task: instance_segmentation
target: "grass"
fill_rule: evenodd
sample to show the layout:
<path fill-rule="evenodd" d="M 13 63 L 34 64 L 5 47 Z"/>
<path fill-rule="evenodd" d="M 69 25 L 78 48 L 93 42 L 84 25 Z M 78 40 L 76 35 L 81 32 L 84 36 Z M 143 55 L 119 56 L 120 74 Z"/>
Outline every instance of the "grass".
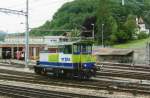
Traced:
<path fill-rule="evenodd" d="M 141 48 L 146 47 L 146 43 L 149 41 L 150 43 L 150 38 L 146 38 L 148 39 L 144 39 L 131 41 L 125 44 L 114 45 L 113 48 Z"/>

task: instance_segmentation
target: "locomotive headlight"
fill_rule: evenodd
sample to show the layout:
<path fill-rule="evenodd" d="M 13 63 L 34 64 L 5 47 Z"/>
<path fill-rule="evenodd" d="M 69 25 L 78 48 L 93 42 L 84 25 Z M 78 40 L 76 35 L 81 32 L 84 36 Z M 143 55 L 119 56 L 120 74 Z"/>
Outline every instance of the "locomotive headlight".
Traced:
<path fill-rule="evenodd" d="M 84 67 L 87 67 L 86 63 L 85 65 L 84 63 Z"/>

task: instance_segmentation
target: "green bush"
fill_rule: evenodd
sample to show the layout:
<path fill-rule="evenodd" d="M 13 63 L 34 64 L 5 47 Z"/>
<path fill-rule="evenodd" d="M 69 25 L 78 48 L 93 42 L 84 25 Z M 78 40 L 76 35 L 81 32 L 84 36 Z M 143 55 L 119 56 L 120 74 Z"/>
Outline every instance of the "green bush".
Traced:
<path fill-rule="evenodd" d="M 137 35 L 138 37 L 138 39 L 144 39 L 148 37 L 150 35 L 145 32 L 141 32 Z"/>

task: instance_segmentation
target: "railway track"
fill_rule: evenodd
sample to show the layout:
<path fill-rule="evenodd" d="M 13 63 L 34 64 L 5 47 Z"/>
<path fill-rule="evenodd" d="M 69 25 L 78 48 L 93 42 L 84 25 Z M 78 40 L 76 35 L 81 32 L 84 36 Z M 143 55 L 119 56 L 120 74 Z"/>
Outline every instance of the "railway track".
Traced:
<path fill-rule="evenodd" d="M 104 65 L 103 67 L 111 69 L 116 69 L 121 70 L 119 69 L 123 70 L 127 70 L 138 71 L 150 72 L 150 67 L 140 67 L 130 66 L 126 66 L 122 65 L 122 66 L 108 65 Z"/>
<path fill-rule="evenodd" d="M 16 75 L 20 75 L 21 76 L 22 75 L 27 77 L 30 76 L 28 77 L 32 76 L 36 76 L 38 77 L 40 76 L 33 73 L 24 72 L 20 71 L 10 70 L 4 69 L 0 69 L 0 73 L 5 73 L 10 74 L 14 75 L 12 74 Z"/>
<path fill-rule="evenodd" d="M 122 91 L 134 93 L 139 93 L 150 94 L 150 84 L 144 84 L 132 83 L 124 81 L 120 81 L 116 80 L 116 81 L 109 79 L 110 80 L 106 80 L 104 76 L 103 80 L 102 78 L 98 80 L 81 81 L 75 80 L 77 81 L 72 80 L 62 79 L 57 79 L 45 77 L 36 77 L 32 76 L 28 77 L 21 75 L 23 76 L 17 75 L 6 74 L 2 73 L 4 74 L 0 74 L 0 79 L 13 81 L 17 81 L 31 83 L 43 84 L 47 85 L 45 84 L 51 85 L 64 86 L 84 88 L 100 90 L 100 89 L 111 91 Z"/>
<path fill-rule="evenodd" d="M 150 70 L 147 66 L 145 69 L 145 67 L 139 70 L 135 70 L 139 68 L 135 67 L 137 68 L 133 68 L 133 67 L 129 65 L 113 64 L 109 64 L 111 65 L 105 64 L 107 65 L 102 65 L 104 66 L 100 69 L 102 70 L 98 72 L 97 75 L 98 76 L 109 76 L 122 77 L 126 78 L 141 79 L 148 79 L 149 81 L 150 77 L 150 71 L 148 70 Z M 11 71 L 5 70 L 0 69 L 0 72 L 10 73 L 12 74 L 16 73 L 15 71 Z M 19 72 L 18 74 L 22 75 L 26 74 L 27 75 L 28 73 L 23 72 Z M 30 73 L 29 75 L 31 75 Z M 146 70 L 148 71 L 145 71 Z"/>
<path fill-rule="evenodd" d="M 140 66 L 134 65 L 134 67 L 129 64 L 115 64 L 107 63 L 101 63 L 106 65 L 103 65 L 103 67 L 101 67 L 101 71 L 100 71 L 96 74 L 99 76 L 109 76 L 122 77 L 126 78 L 141 79 L 148 79 L 149 81 L 150 77 L 150 67 L 148 66 L 144 66 L 146 65 Z M 3 70 L 0 69 L 1 72 L 7 71 L 7 73 L 11 73 L 8 71 L 3 69 Z M 28 74 L 26 73 L 20 72 L 17 74 Z M 0 66 L 6 66 L 1 64 L 0 64 Z M 9 65 L 10 68 L 10 66 L 12 67 L 12 65 Z M 14 68 L 15 66 L 15 65 L 13 65 Z M 19 65 L 16 65 L 16 67 L 17 66 Z M 11 72 L 13 75 L 12 71 Z"/>
<path fill-rule="evenodd" d="M 144 79 L 142 80 L 148 79 L 149 81 L 150 77 L 148 70 L 150 70 L 146 67 L 145 66 L 143 67 L 140 66 L 137 72 L 135 70 L 133 73 L 130 67 L 131 67 L 130 65 L 126 65 L 122 67 L 122 65 L 117 65 L 113 64 L 111 65 L 103 66 L 102 70 L 99 72 L 98 73 L 98 79 L 91 80 L 87 81 L 83 81 L 64 79 L 60 79 L 52 77 L 48 77 L 36 75 L 32 73 L 19 72 L 1 69 L 0 70 L 0 79 L 8 80 L 12 81 L 18 81 L 31 83 L 46 84 L 62 86 L 78 87 L 83 88 L 100 89 L 102 89 L 112 91 L 122 91 L 134 93 L 143 93 L 150 94 L 150 83 L 140 83 L 140 80 L 137 83 L 124 80 L 125 79 L 114 79 L 117 77 L 124 78 L 139 79 Z M 143 71 L 143 69 L 145 69 L 148 71 Z M 112 67 L 115 66 L 114 68 Z"/>
<path fill-rule="evenodd" d="M 0 61 L 0 66 L 7 67 L 22 68 L 26 67 L 24 66 L 26 65 L 21 64 L 17 64 L 12 62 L 11 64 L 7 63 L 1 63 Z M 31 68 L 29 69 L 33 69 L 33 65 L 31 65 L 27 67 Z"/>
<path fill-rule="evenodd" d="M 150 74 L 149 73 L 145 73 L 131 72 L 125 71 L 111 70 L 105 70 L 97 72 L 97 75 L 100 76 L 106 76 L 117 77 L 128 78 L 135 79 L 146 80 L 150 80 Z"/>
<path fill-rule="evenodd" d="M 105 97 L 101 97 L 91 96 L 83 95 L 68 93 L 61 92 L 51 91 L 37 89 L 29 88 L 15 86 L 5 85 L 0 85 L 0 94 L 10 96 L 14 98 L 103 98 Z"/>
<path fill-rule="evenodd" d="M 150 66 L 140 65 L 136 65 L 132 66 L 129 64 L 114 64 L 110 63 L 110 64 L 108 63 L 104 64 L 106 63 L 102 63 L 101 66 L 100 70 L 101 69 L 97 74 L 99 76 L 109 76 L 114 77 L 112 76 L 117 77 L 130 78 L 134 79 L 149 80 L 150 80 Z"/>
<path fill-rule="evenodd" d="M 102 66 L 103 66 L 107 68 L 121 69 L 127 69 L 141 71 L 150 71 L 150 66 L 146 65 L 141 65 L 143 64 L 138 65 L 136 64 L 132 64 L 118 63 L 105 63 L 101 62 L 103 63 L 97 63 L 98 67 L 99 65 Z"/>

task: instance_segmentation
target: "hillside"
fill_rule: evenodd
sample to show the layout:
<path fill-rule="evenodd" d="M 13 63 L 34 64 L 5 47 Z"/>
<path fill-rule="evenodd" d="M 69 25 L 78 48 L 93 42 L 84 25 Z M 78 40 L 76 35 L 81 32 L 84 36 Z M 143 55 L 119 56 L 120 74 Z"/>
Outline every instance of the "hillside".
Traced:
<path fill-rule="evenodd" d="M 48 21 L 43 25 L 38 29 L 53 29 L 58 30 L 65 29 L 69 30 L 77 28 L 81 28 L 80 27 L 83 23 L 86 18 L 92 16 L 94 16 L 95 12 L 97 8 L 97 4 L 98 0 L 75 0 L 75 1 L 64 4 L 55 14 L 52 21 Z M 40 35 L 46 34 L 47 35 L 59 35 L 65 33 L 63 32 L 44 32 L 33 29 L 35 30 L 31 31 L 31 34 Z"/>
<path fill-rule="evenodd" d="M 127 49 L 132 48 L 145 48 L 146 47 L 146 43 L 149 42 L 150 42 L 150 38 L 145 39 L 137 40 L 131 41 L 129 42 L 124 44 L 114 45 L 113 48 L 129 48 Z"/>
<path fill-rule="evenodd" d="M 142 17 L 148 27 L 149 27 L 150 23 L 150 14 L 149 12 L 150 8 L 150 4 L 149 0 L 124 0 L 126 1 L 124 6 L 121 5 L 121 0 L 73 0 L 75 1 L 71 2 L 65 4 L 57 11 L 53 17 L 52 21 L 47 20 L 47 22 L 43 25 L 37 28 L 31 30 L 30 34 L 33 35 L 60 35 L 64 34 L 65 31 L 69 32 L 69 30 L 76 30 L 80 31 L 81 34 L 86 35 L 92 35 L 91 32 L 82 32 L 86 30 L 91 31 L 93 30 L 93 26 L 90 24 L 96 24 L 94 25 L 95 35 L 95 39 L 97 44 L 101 44 L 101 40 L 102 24 L 104 24 L 103 30 L 104 36 L 104 43 L 105 45 L 109 45 L 123 43 L 127 42 L 134 39 L 135 33 L 137 27 L 135 19 L 137 17 Z M 46 31 L 48 30 L 54 30 L 52 31 Z"/>

